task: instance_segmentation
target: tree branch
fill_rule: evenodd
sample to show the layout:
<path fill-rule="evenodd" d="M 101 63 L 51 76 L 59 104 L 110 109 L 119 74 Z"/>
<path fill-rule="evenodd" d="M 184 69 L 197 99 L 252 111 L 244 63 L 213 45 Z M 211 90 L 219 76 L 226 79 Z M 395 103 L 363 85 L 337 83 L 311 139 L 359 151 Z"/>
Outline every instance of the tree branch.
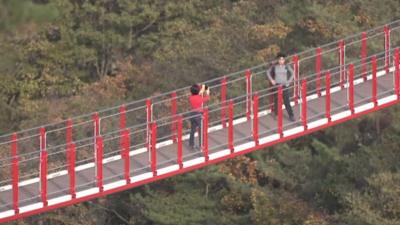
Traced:
<path fill-rule="evenodd" d="M 124 217 L 114 210 L 109 209 L 98 204 L 96 204 L 92 202 L 89 201 L 88 203 L 94 206 L 104 210 L 107 211 L 111 212 L 116 216 L 122 221 L 126 223 L 126 224 L 130 224 L 130 222 L 124 218 Z"/>

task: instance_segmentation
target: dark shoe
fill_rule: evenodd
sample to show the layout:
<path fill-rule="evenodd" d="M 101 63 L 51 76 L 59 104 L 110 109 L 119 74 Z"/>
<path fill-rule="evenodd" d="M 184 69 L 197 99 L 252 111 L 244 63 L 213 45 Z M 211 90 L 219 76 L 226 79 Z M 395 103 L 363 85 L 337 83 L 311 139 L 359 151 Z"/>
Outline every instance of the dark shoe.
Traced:
<path fill-rule="evenodd" d="M 289 119 L 291 122 L 295 122 L 295 119 L 293 115 L 289 117 Z"/>

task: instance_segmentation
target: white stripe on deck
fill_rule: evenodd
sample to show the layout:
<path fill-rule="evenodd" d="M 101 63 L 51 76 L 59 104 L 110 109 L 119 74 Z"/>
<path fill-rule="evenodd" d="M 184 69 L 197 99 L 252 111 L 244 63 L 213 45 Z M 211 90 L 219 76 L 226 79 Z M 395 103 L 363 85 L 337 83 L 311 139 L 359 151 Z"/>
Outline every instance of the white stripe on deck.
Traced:
<path fill-rule="evenodd" d="M 94 187 L 92 188 L 78 192 L 76 192 L 76 198 L 80 198 L 86 196 L 94 194 L 99 192 L 99 188 L 98 187 Z"/>
<path fill-rule="evenodd" d="M 211 160 L 216 159 L 229 155 L 231 153 L 230 149 L 227 149 L 213 153 L 209 154 L 209 159 Z"/>
<path fill-rule="evenodd" d="M 183 166 L 184 168 L 192 166 L 203 163 L 205 162 L 205 158 L 203 157 L 199 157 L 185 162 L 183 162 Z"/>
<path fill-rule="evenodd" d="M 319 119 L 319 120 L 307 123 L 308 130 L 309 129 L 310 129 L 318 127 L 324 125 L 328 123 L 328 119 L 326 118 L 322 118 L 324 119 Z"/>
<path fill-rule="evenodd" d="M 43 208 L 43 206 L 44 206 L 42 202 L 37 202 L 39 203 L 35 203 L 27 206 L 20 207 L 19 210 L 20 213 L 28 212 L 33 210 Z"/>
<path fill-rule="evenodd" d="M 66 196 L 61 196 L 53 199 L 49 199 L 48 202 L 48 204 L 49 206 L 64 202 L 71 200 L 72 200 L 72 196 L 70 195 L 64 195 Z"/>
<path fill-rule="evenodd" d="M 180 165 L 176 164 L 174 165 L 173 165 L 159 169 L 157 171 L 157 175 L 161 175 L 169 173 L 175 171 L 179 170 L 179 166 Z"/>

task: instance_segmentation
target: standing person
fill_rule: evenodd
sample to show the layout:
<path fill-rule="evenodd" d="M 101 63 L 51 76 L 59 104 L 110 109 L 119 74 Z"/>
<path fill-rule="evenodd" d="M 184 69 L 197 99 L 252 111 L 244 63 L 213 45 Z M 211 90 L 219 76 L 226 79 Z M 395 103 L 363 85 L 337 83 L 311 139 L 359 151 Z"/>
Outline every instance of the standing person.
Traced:
<path fill-rule="evenodd" d="M 190 89 L 191 95 L 189 98 L 189 100 L 191 108 L 190 116 L 191 128 L 189 142 L 190 149 L 201 148 L 194 145 L 194 135 L 197 129 L 201 127 L 203 110 L 203 104 L 209 100 L 209 96 L 210 92 L 208 88 L 204 85 L 199 86 L 201 85 L 194 84 Z M 201 131 L 199 134 L 199 146 L 201 146 Z"/>
<path fill-rule="evenodd" d="M 267 71 L 267 76 L 269 80 L 273 86 L 273 92 L 277 92 L 279 86 L 283 87 L 283 101 L 286 109 L 289 116 L 290 121 L 295 121 L 293 112 L 292 108 L 290 104 L 290 97 L 289 88 L 288 88 L 293 80 L 294 73 L 290 65 L 285 64 L 285 59 L 286 55 L 282 53 L 277 53 L 277 59 L 278 63 L 270 67 Z M 278 103 L 278 94 L 276 93 L 274 96 L 274 112 L 275 116 L 277 115 Z"/>

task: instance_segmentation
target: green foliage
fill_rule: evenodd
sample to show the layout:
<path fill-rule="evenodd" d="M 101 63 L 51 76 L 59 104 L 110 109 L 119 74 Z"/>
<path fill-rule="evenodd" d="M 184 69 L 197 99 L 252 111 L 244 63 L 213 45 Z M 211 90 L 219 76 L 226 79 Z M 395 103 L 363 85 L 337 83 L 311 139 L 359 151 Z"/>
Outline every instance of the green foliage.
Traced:
<path fill-rule="evenodd" d="M 22 128 L 55 121 L 125 101 L 141 98 L 255 65 L 270 59 L 279 51 L 292 53 L 310 48 L 399 18 L 399 0 L 350 1 L 316 0 L 297 1 L 233 0 L 150 1 L 138 0 L 2 0 L 0 4 L 0 132 L 7 133 Z M 346 224 L 400 224 L 399 198 L 400 124 L 399 108 L 395 107 L 372 115 L 283 144 L 214 166 L 99 199 L 22 220 L 18 224 L 187 224 L 301 224 L 305 225 Z M 264 82 L 258 82 L 257 89 L 264 88 Z M 335 55 L 328 59 L 334 61 Z"/>
<path fill-rule="evenodd" d="M 378 174 L 372 175 L 368 180 L 368 188 L 363 191 L 353 191 L 346 196 L 346 201 L 349 205 L 351 210 L 347 212 L 344 216 L 347 220 L 353 224 L 377 224 L 390 225 L 399 224 L 400 220 L 400 208 L 398 203 L 400 194 L 399 190 L 400 178 L 400 174 L 398 173 L 383 172 Z"/>
<path fill-rule="evenodd" d="M 19 30 L 19 26 L 28 27 L 30 23 L 41 23 L 51 21 L 57 18 L 58 14 L 57 10 L 50 5 L 44 5 L 36 4 L 30 0 L 20 0 L 16 1 L 10 0 L 2 0 L 0 3 L 0 31 L 2 31 L 2 35 L 15 31 L 15 29 Z"/>

